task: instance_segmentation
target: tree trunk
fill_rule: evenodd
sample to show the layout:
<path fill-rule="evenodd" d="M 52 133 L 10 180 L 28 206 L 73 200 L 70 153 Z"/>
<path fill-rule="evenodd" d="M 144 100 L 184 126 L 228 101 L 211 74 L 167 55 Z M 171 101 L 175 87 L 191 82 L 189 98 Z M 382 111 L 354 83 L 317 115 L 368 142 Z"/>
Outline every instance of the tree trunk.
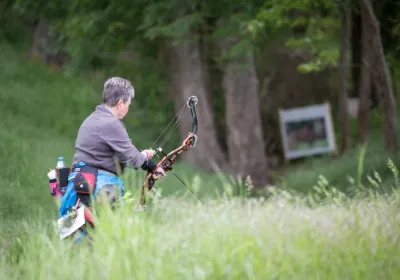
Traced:
<path fill-rule="evenodd" d="M 49 25 L 47 21 L 43 19 L 38 19 L 35 25 L 32 38 L 32 44 L 29 55 L 29 58 L 39 60 L 46 64 L 55 66 L 60 69 L 64 64 L 67 58 L 67 53 L 59 49 L 56 45 L 56 35 L 51 35 Z"/>
<path fill-rule="evenodd" d="M 340 60 L 339 64 L 340 70 L 340 89 L 339 98 L 341 131 L 341 135 L 340 152 L 345 153 L 349 147 L 349 128 L 348 105 L 348 100 L 347 77 L 347 61 L 349 46 L 349 42 L 351 22 L 351 12 L 349 7 L 346 4 L 340 5 L 341 13 L 342 31 Z"/>
<path fill-rule="evenodd" d="M 362 56 L 362 30 L 361 15 L 360 15 L 358 2 L 353 4 L 356 5 L 352 10 L 351 28 L 351 38 L 352 60 L 352 73 L 353 93 L 353 97 L 360 97 L 360 87 Z"/>
<path fill-rule="evenodd" d="M 387 152 L 393 152 L 397 151 L 397 116 L 396 101 L 394 97 L 392 87 L 390 75 L 387 66 L 381 39 L 381 36 L 379 23 L 375 16 L 372 6 L 369 0 L 360 0 L 361 12 L 366 24 L 366 32 L 368 35 L 368 44 L 371 48 L 371 65 L 374 65 L 374 69 L 373 73 L 376 84 L 376 87 L 381 97 L 384 115 L 384 147 Z"/>
<path fill-rule="evenodd" d="M 167 52 L 168 58 L 171 92 L 174 99 L 175 106 L 177 110 L 187 101 L 190 96 L 195 95 L 198 97 L 197 111 L 198 119 L 198 141 L 196 147 L 191 151 L 183 154 L 185 160 L 192 164 L 205 169 L 210 169 L 210 163 L 216 163 L 222 170 L 227 170 L 227 162 L 221 148 L 218 143 L 216 130 L 213 117 L 213 113 L 209 101 L 208 97 L 206 76 L 204 72 L 207 68 L 205 66 L 201 56 L 201 52 L 198 39 L 194 35 L 189 42 L 170 43 Z M 182 139 L 188 136 L 188 132 L 191 131 L 191 124 L 192 120 L 189 114 L 182 118 L 180 124 L 180 132 Z"/>
<path fill-rule="evenodd" d="M 371 103 L 370 95 L 371 97 L 372 84 L 373 84 L 368 54 L 363 54 L 361 70 L 360 88 L 359 91 L 360 94 L 359 99 L 358 124 L 358 130 L 357 128 L 358 134 L 358 143 L 362 144 L 366 143 L 369 135 L 369 115 Z M 365 50 L 365 47 L 362 48 Z"/>
<path fill-rule="evenodd" d="M 7 0 L 5 2 L 4 0 L 2 4 L 0 4 L 0 26 L 5 26 L 6 22 L 6 15 L 10 8 L 11 8 L 12 4 L 12 2 Z M 0 32 L 1 34 L 1 30 Z"/>
<path fill-rule="evenodd" d="M 371 58 L 370 47 L 368 40 L 368 35 L 366 26 L 368 23 L 364 17 L 362 17 L 361 32 L 361 71 L 359 89 L 359 100 L 358 123 L 358 139 L 358 143 L 362 144 L 366 143 L 369 133 L 369 114 L 371 103 L 372 88 L 373 86 L 371 71 L 371 67 L 370 58 Z"/>
<path fill-rule="evenodd" d="M 262 128 L 260 108 L 258 93 L 258 83 L 252 51 L 248 50 L 243 56 L 228 60 L 223 63 L 223 86 L 225 95 L 226 107 L 225 111 L 228 133 L 228 141 L 229 159 L 230 165 L 236 174 L 242 177 L 250 175 L 253 184 L 257 187 L 264 187 L 268 182 L 268 174 L 267 157 L 265 153 L 265 146 Z M 227 38 L 221 40 L 220 46 L 223 57 L 233 44 L 238 43 L 236 38 Z"/>
<path fill-rule="evenodd" d="M 38 59 L 46 63 L 47 57 L 47 53 L 46 49 L 50 39 L 48 23 L 44 20 L 40 19 L 41 20 L 38 20 L 32 36 L 32 44 L 29 55 L 31 59 Z"/>

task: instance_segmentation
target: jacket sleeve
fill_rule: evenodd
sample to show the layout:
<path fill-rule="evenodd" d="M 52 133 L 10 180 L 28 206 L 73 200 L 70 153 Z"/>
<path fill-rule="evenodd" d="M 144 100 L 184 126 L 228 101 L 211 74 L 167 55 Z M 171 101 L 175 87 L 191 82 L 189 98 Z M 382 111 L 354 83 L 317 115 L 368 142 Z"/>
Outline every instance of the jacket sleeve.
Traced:
<path fill-rule="evenodd" d="M 105 129 L 106 132 L 102 135 L 103 140 L 108 144 L 115 153 L 119 160 L 122 165 L 138 168 L 142 168 L 147 161 L 146 156 L 141 153 L 132 143 L 122 122 L 116 121 L 108 124 Z"/>

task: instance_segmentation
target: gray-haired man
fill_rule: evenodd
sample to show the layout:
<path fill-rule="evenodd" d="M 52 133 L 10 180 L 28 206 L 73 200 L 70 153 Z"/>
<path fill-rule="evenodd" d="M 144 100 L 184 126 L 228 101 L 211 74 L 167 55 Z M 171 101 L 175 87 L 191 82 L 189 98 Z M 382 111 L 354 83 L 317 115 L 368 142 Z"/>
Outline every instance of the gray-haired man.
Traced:
<path fill-rule="evenodd" d="M 114 77 L 107 80 L 104 85 L 102 104 L 97 106 L 94 112 L 86 118 L 79 129 L 75 145 L 75 153 L 73 159 L 73 164 L 67 189 L 62 199 L 60 210 L 60 216 L 67 214 L 69 208 L 75 204 L 78 197 L 82 200 L 85 197 L 76 192 L 77 185 L 74 186 L 74 178 L 76 174 L 85 170 L 88 172 L 95 173 L 94 194 L 95 199 L 99 192 L 105 193 L 109 200 L 115 200 L 124 193 L 124 185 L 118 174 L 123 173 L 125 168 L 130 166 L 137 169 L 140 168 L 147 171 L 152 171 L 156 168 L 156 164 L 151 160 L 154 155 L 155 151 L 148 149 L 140 151 L 133 145 L 121 120 L 128 113 L 131 100 L 134 96 L 134 89 L 130 81 L 119 77 Z M 165 171 L 159 167 L 156 171 L 165 175 Z"/>

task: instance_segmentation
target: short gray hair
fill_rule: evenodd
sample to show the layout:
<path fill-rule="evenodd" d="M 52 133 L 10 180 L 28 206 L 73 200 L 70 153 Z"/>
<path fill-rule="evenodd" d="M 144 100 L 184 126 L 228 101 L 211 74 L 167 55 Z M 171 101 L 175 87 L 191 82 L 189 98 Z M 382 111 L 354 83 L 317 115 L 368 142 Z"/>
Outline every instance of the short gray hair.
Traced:
<path fill-rule="evenodd" d="M 118 101 L 122 99 L 124 103 L 128 101 L 128 99 L 133 98 L 135 93 L 133 86 L 129 80 L 118 77 L 113 77 L 104 82 L 104 87 L 102 101 L 105 105 L 112 107 L 116 105 Z"/>

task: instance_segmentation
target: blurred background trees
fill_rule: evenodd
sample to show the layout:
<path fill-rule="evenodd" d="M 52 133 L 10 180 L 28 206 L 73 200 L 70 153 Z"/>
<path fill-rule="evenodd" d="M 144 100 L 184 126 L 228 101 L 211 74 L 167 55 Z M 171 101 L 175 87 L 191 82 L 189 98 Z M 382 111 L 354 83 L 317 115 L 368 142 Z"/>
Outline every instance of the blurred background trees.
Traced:
<path fill-rule="evenodd" d="M 270 171 L 283 163 L 282 141 L 279 130 L 278 110 L 320 103 L 328 101 L 331 105 L 342 154 L 359 143 L 367 143 L 369 136 L 372 110 L 382 110 L 383 148 L 389 152 L 397 152 L 397 92 L 400 63 L 398 44 L 400 33 L 400 6 L 391 0 L 374 1 L 370 0 L 270 0 L 230 1 L 126 0 L 79 1 L 3 0 L 0 6 L 1 38 L 10 42 L 30 45 L 27 57 L 54 67 L 70 75 L 91 77 L 99 91 L 104 78 L 117 74 L 132 80 L 137 92 L 138 107 L 146 109 L 147 115 L 136 116 L 144 123 L 154 126 L 154 137 L 160 133 L 155 129 L 166 125 L 190 95 L 198 95 L 199 140 L 196 152 L 186 154 L 187 162 L 204 169 L 210 169 L 214 163 L 227 172 L 243 177 L 250 175 L 255 186 L 263 186 L 270 182 Z M 179 134 L 174 139 L 180 142 L 190 129 L 190 118 L 181 118 Z M 348 104 L 350 99 L 358 100 L 357 115 L 351 115 Z"/>

